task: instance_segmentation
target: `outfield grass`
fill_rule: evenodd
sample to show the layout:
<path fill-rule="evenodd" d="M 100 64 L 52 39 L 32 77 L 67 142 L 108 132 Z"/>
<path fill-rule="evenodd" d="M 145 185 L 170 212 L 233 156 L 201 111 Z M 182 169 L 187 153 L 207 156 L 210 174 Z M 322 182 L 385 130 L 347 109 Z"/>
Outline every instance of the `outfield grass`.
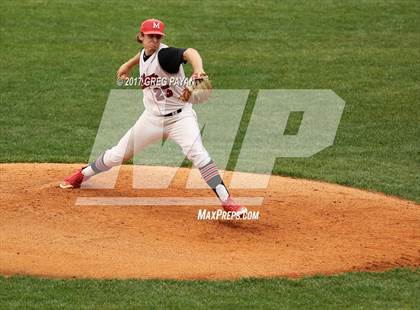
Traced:
<path fill-rule="evenodd" d="M 332 89 L 347 102 L 337 134 L 335 145 L 308 159 L 279 158 L 273 173 L 328 181 L 385 192 L 420 202 L 419 179 L 419 120 L 418 106 L 420 87 L 420 3 L 414 0 L 394 1 L 235 1 L 197 2 L 176 0 L 144 2 L 128 1 L 118 4 L 112 1 L 31 1 L 5 2 L 0 12 L 1 30 L 1 101 L 0 162 L 84 162 L 88 160 L 109 91 L 115 87 L 115 71 L 122 62 L 136 53 L 139 47 L 134 39 L 140 21 L 150 16 L 159 17 L 167 23 L 167 43 L 178 47 L 197 47 L 205 61 L 205 67 L 217 88 L 244 88 L 252 90 L 228 168 L 234 169 L 240 144 L 258 89 Z"/>
<path fill-rule="evenodd" d="M 177 281 L 147 280 L 143 281 L 129 280 L 53 280 L 24 277 L 0 278 L 0 304 L 7 308 L 34 308 L 38 309 L 61 308 L 100 308 L 110 309 L 115 308 L 168 309 L 290 309 L 302 308 L 321 309 L 418 309 L 420 305 L 418 294 L 420 287 L 420 271 L 395 270 L 383 273 L 354 273 L 336 276 L 322 277 L 311 277 L 298 280 L 280 279 L 245 279 L 234 281 Z"/>

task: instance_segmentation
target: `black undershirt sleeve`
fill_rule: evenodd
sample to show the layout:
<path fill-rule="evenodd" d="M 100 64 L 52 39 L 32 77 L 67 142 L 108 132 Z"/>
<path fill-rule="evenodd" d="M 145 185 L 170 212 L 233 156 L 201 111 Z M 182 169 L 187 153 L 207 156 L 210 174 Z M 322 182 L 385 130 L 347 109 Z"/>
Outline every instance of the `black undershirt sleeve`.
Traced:
<path fill-rule="evenodd" d="M 164 48 L 160 50 L 158 54 L 158 58 L 160 65 L 162 69 L 169 73 L 173 74 L 178 72 L 179 68 L 182 63 L 186 63 L 183 58 L 183 54 L 186 50 L 187 49 L 183 48 L 167 47 L 169 48 Z"/>

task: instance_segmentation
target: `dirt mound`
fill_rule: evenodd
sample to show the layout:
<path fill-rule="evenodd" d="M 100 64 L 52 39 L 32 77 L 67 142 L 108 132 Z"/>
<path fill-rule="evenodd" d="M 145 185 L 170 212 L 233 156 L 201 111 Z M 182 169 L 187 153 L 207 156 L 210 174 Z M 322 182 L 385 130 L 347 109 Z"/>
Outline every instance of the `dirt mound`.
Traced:
<path fill-rule="evenodd" d="M 262 206 L 249 206 L 250 210 L 259 211 L 259 221 L 196 220 L 198 209 L 218 210 L 218 205 L 199 206 L 195 205 L 158 205 L 125 200 L 129 197 L 152 202 L 155 197 L 173 198 L 175 202 L 177 197 L 214 198 L 212 191 L 207 189 L 185 189 L 187 169 L 181 169 L 168 189 L 132 189 L 132 166 L 123 166 L 115 189 L 89 189 L 63 190 L 57 187 L 60 180 L 80 166 L 64 164 L 1 164 L 0 252 L 0 275 L 25 274 L 53 277 L 104 278 L 231 279 L 241 277 L 297 276 L 363 270 L 379 271 L 401 266 L 420 266 L 420 207 L 416 203 L 382 195 L 326 183 L 273 176 L 267 190 L 231 190 L 236 197 L 265 197 Z M 81 200 L 95 197 L 122 198 L 123 204 L 135 203 L 139 205 L 123 205 L 107 200 L 99 206 L 93 202 L 80 204 Z M 170 168 L 164 167 L 148 168 L 152 175 L 158 176 Z M 244 178 L 258 177 L 244 173 Z"/>

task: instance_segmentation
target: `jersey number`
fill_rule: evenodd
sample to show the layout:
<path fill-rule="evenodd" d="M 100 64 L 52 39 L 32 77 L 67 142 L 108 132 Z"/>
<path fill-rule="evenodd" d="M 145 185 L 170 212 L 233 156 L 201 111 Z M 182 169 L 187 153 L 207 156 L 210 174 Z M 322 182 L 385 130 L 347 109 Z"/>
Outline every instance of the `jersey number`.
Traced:
<path fill-rule="evenodd" d="M 169 85 L 165 85 L 165 86 L 154 88 L 153 89 L 154 94 L 157 101 L 161 101 L 165 99 L 165 97 L 168 98 L 174 95 L 171 89 L 168 88 L 170 87 Z"/>

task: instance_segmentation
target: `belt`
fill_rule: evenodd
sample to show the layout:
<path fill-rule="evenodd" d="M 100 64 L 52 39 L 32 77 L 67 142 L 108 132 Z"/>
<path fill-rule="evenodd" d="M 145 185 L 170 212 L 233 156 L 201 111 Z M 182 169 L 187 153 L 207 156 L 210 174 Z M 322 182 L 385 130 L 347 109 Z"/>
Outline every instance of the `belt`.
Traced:
<path fill-rule="evenodd" d="M 167 117 L 174 116 L 182 112 L 182 108 L 179 109 L 173 112 L 163 115 L 163 117 Z"/>

